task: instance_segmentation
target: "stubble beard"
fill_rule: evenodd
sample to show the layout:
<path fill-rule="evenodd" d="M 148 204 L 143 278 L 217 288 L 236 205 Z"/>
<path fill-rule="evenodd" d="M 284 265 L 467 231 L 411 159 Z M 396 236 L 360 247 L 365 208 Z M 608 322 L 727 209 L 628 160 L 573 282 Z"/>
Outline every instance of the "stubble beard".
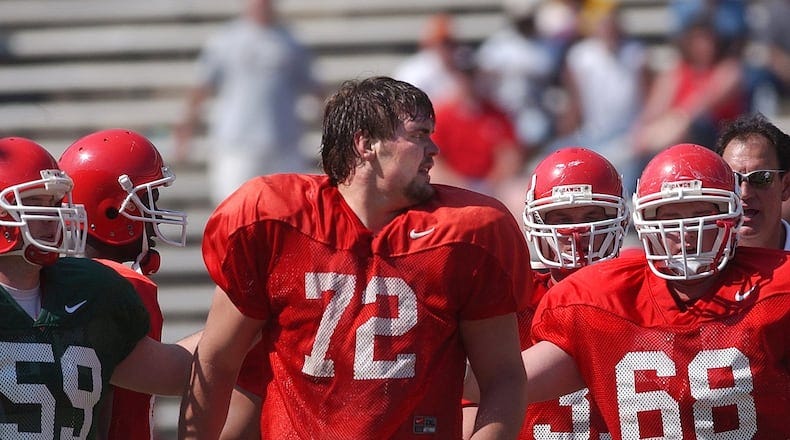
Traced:
<path fill-rule="evenodd" d="M 434 187 L 428 182 L 423 182 L 416 180 L 412 180 L 404 191 L 404 196 L 409 200 L 415 203 L 421 203 L 433 197 L 435 193 Z"/>

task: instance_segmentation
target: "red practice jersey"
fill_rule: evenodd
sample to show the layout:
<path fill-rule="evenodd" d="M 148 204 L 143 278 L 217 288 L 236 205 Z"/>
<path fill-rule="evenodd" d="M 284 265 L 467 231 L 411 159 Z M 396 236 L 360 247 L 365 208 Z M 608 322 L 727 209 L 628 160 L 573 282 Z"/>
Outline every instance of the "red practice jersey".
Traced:
<path fill-rule="evenodd" d="M 109 438 L 115 440 L 130 440 L 151 439 L 153 426 L 153 396 L 117 387 L 114 387 L 112 409 L 112 417 L 110 427 Z M 162 339 L 163 317 L 157 298 L 158 292 L 157 285 L 147 277 L 118 262 L 102 259 L 96 260 L 113 269 L 130 282 L 139 296 L 148 313 L 150 320 L 148 336 L 158 341 Z"/>
<path fill-rule="evenodd" d="M 272 348 L 269 356 L 272 379 L 267 386 L 261 422 L 262 437 L 282 439 L 299 438 L 345 439 L 364 438 L 423 438 L 426 433 L 441 438 L 461 438 L 461 393 L 466 360 L 458 324 L 460 320 L 477 320 L 515 312 L 527 306 L 532 283 L 527 246 L 515 220 L 498 201 L 472 192 L 437 184 L 434 198 L 403 212 L 376 234 L 365 228 L 326 176 L 277 175 L 253 179 L 220 205 L 207 224 L 203 245 L 204 260 L 214 281 L 225 291 L 243 314 L 269 322 L 263 342 Z"/>
<path fill-rule="evenodd" d="M 252 347 L 247 354 L 241 367 L 237 381 L 237 385 L 253 393 L 262 399 L 265 399 L 265 389 L 271 377 L 271 370 L 269 369 L 268 350 L 263 340 Z"/>
<path fill-rule="evenodd" d="M 790 439 L 790 424 L 787 419 L 790 406 L 790 343 L 790 263 L 784 251 L 738 247 L 735 257 L 719 275 L 706 295 L 690 303 L 680 302 L 668 289 L 667 282 L 651 273 L 643 256 L 625 256 L 582 269 L 554 287 L 539 305 L 532 328 L 534 339 L 551 341 L 572 356 L 615 439 L 653 438 L 717 439 Z"/>
<path fill-rule="evenodd" d="M 556 399 L 542 402 L 533 403 L 528 406 L 525 419 L 519 436 L 519 440 L 545 440 L 564 439 L 595 440 L 608 438 L 607 430 L 595 405 L 587 396 L 589 390 L 583 389 Z M 534 273 L 534 284 L 532 305 L 526 313 L 519 314 L 519 325 L 522 351 L 526 349 L 532 345 L 530 330 L 534 314 L 540 299 L 547 294 L 551 295 L 552 280 L 549 272 Z"/>

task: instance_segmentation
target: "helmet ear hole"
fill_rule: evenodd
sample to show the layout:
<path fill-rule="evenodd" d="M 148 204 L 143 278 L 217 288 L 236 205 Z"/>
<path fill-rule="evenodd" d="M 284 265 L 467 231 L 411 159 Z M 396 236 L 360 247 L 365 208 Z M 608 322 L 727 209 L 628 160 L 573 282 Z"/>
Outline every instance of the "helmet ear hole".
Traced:
<path fill-rule="evenodd" d="M 105 213 L 106 217 L 110 219 L 114 219 L 118 217 L 119 213 L 119 211 L 114 207 L 110 207 L 106 208 Z"/>

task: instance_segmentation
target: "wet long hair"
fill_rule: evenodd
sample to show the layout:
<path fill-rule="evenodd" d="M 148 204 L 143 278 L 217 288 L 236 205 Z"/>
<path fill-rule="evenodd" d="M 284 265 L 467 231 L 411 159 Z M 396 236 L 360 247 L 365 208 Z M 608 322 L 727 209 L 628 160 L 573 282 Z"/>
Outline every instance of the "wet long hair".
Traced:
<path fill-rule="evenodd" d="M 335 186 L 345 181 L 351 176 L 361 157 L 354 144 L 354 133 L 361 132 L 373 141 L 393 139 L 398 125 L 408 120 L 435 120 L 435 114 L 431 101 L 423 91 L 408 83 L 387 77 L 372 77 L 362 80 L 352 80 L 344 82 L 336 93 L 327 100 L 323 118 L 323 128 L 321 144 L 321 155 L 323 171 L 329 176 L 331 184 Z"/>

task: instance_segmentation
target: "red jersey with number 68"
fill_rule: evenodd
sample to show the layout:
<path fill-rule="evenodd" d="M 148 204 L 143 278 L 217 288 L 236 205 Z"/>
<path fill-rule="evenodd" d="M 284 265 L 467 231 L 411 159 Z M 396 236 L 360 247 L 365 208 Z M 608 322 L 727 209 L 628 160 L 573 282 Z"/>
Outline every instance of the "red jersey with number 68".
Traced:
<path fill-rule="evenodd" d="M 790 405 L 790 265 L 787 254 L 783 251 L 741 247 L 704 296 L 690 303 L 679 302 L 668 289 L 667 282 L 651 273 L 643 256 L 619 258 L 582 269 L 554 287 L 539 305 L 532 328 L 534 339 L 553 342 L 573 357 L 614 438 L 751 439 L 790 439 L 788 412 Z"/>
<path fill-rule="evenodd" d="M 243 314 L 268 321 L 263 341 L 270 347 L 271 380 L 267 386 L 261 422 L 262 438 L 314 438 L 331 439 L 380 438 L 461 438 L 461 396 L 466 357 L 458 328 L 461 320 L 477 320 L 515 312 L 526 306 L 532 285 L 527 245 L 512 215 L 496 200 L 465 190 L 435 184 L 436 196 L 403 212 L 375 234 L 365 228 L 326 176 L 296 175 L 274 175 L 251 180 L 219 206 L 208 222 L 203 243 L 204 258 L 210 274 Z"/>

